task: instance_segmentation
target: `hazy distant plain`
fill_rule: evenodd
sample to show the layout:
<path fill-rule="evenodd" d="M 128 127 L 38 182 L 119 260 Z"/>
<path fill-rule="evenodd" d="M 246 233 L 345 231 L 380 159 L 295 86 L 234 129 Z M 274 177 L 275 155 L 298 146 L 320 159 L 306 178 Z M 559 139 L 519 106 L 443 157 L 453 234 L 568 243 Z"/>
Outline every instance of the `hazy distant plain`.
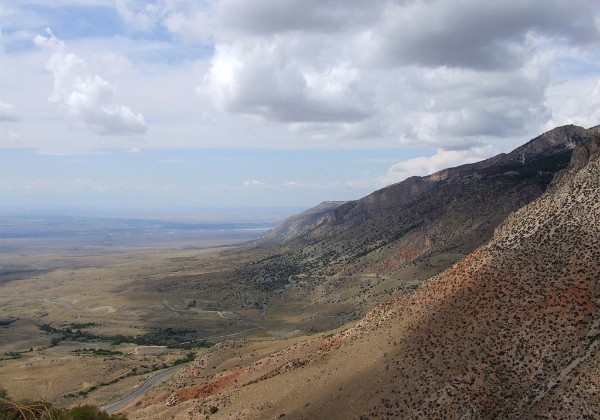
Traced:
<path fill-rule="evenodd" d="M 87 400 L 103 404 L 127 394 L 136 383 L 163 366 L 170 366 L 177 359 L 184 357 L 190 350 L 146 347 L 129 344 L 114 345 L 108 340 L 76 340 L 64 338 L 54 347 L 49 340 L 61 336 L 42 331 L 39 327 L 45 323 L 58 328 L 77 327 L 90 333 L 104 335 L 124 334 L 134 336 L 162 331 L 166 328 L 184 329 L 189 340 L 241 334 L 269 334 L 270 325 L 253 320 L 261 311 L 252 305 L 222 305 L 222 297 L 236 291 L 224 269 L 233 265 L 226 246 L 256 239 L 276 222 L 262 220 L 238 222 L 212 216 L 207 221 L 93 217 L 30 214 L 26 215 L 0 215 L 0 319 L 6 322 L 0 326 L 0 374 L 5 388 L 16 398 L 40 396 L 61 404 L 77 404 L 84 394 Z M 123 353 L 108 359 L 81 352 L 85 347 Z M 114 377 L 119 379 L 109 385 L 99 385 Z M 201 352 L 202 348 L 193 348 L 192 352 Z"/>
<path fill-rule="evenodd" d="M 276 222 L 266 221 L 185 221 L 152 219 L 116 218 L 46 215 L 0 215 L 0 261 L 3 265 L 10 264 L 9 260 L 4 262 L 2 257 L 15 252 L 29 254 L 49 253 L 86 254 L 120 252 L 124 250 L 193 249 L 235 244 L 256 239 L 265 231 L 275 226 Z"/>

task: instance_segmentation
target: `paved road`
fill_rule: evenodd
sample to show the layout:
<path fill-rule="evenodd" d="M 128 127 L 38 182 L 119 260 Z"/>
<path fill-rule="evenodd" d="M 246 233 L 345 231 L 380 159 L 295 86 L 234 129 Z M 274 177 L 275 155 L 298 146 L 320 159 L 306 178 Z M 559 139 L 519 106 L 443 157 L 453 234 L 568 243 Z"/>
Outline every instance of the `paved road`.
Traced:
<path fill-rule="evenodd" d="M 179 365 L 165 370 L 155 375 L 147 380 L 131 393 L 122 399 L 118 401 L 103 407 L 100 409 L 109 414 L 111 414 L 123 408 L 138 399 L 150 389 L 157 384 L 174 373 L 178 369 L 184 365 Z"/>

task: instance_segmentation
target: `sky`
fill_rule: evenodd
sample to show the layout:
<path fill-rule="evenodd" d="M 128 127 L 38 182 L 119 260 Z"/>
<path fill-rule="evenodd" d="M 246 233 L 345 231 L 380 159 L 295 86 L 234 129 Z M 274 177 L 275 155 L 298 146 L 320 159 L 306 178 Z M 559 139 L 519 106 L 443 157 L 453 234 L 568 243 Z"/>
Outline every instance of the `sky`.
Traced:
<path fill-rule="evenodd" d="M 596 0 L 526 0 L 502 2 L 479 0 L 0 0 L 0 210 L 47 209 L 161 210 L 165 213 L 197 208 L 292 207 L 305 209 L 325 200 L 352 200 L 413 175 L 425 175 L 447 167 L 477 161 L 512 149 L 551 128 L 569 123 L 589 127 L 600 124 L 600 3 Z"/>

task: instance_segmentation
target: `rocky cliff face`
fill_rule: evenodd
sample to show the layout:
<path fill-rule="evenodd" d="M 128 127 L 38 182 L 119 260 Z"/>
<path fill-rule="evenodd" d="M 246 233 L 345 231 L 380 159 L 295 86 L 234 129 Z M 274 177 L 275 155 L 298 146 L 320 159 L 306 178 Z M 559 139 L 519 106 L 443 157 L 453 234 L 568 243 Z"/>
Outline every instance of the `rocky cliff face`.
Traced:
<path fill-rule="evenodd" d="M 266 232 L 257 242 L 259 244 L 280 243 L 301 235 L 304 230 L 324 215 L 344 204 L 344 202 L 336 201 L 325 201 L 312 208 L 298 214 L 290 217 L 285 220 L 277 227 Z"/>
<path fill-rule="evenodd" d="M 597 131 L 597 127 L 586 129 L 573 125 L 566 125 L 552 130 L 539 136 L 525 144 L 519 147 L 507 155 L 503 156 L 501 160 L 507 163 L 524 163 L 533 161 L 542 158 L 558 155 L 562 153 L 571 151 L 577 146 L 585 142 L 589 139 L 591 134 Z"/>

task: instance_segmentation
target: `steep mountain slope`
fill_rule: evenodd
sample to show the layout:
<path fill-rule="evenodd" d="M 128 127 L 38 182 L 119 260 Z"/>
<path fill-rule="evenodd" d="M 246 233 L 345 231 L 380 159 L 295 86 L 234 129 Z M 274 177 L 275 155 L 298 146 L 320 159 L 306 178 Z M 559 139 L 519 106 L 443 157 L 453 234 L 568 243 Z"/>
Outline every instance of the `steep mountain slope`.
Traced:
<path fill-rule="evenodd" d="M 573 148 L 588 138 L 588 129 L 571 125 L 554 129 L 541 135 L 507 154 L 502 154 L 480 162 L 446 169 L 425 177 L 413 177 L 375 192 L 361 199 L 343 204 L 300 232 L 312 239 L 327 237 L 349 227 L 360 225 L 365 221 L 388 215 L 421 199 L 432 194 L 441 187 L 446 195 L 453 195 L 457 187 L 466 189 L 486 177 L 489 182 L 494 177 L 512 177 L 517 181 L 533 177 L 544 171 L 556 172 L 556 168 L 562 169 L 570 157 Z M 510 180 L 503 180 L 509 184 Z"/>
<path fill-rule="evenodd" d="M 446 169 L 425 177 L 413 177 L 399 183 L 387 187 L 357 201 L 348 203 L 319 221 L 312 228 L 319 233 L 311 233 L 311 237 L 326 233 L 325 225 L 330 227 L 339 225 L 345 222 L 353 224 L 366 219 L 372 219 L 415 201 L 426 195 L 431 195 L 433 189 L 441 184 L 445 187 L 453 178 L 456 183 L 459 177 L 465 186 L 472 182 L 471 178 L 480 173 L 480 176 L 503 175 L 512 170 L 516 172 L 507 175 L 525 177 L 532 176 L 534 171 L 554 170 L 554 168 L 568 162 L 571 150 L 588 138 L 588 129 L 571 125 L 554 129 L 537 137 L 508 154 L 501 154 L 489 159 L 479 162 Z M 537 165 L 526 166 L 535 162 Z"/>
<path fill-rule="evenodd" d="M 600 134 L 592 130 L 587 141 L 577 147 L 567 169 L 558 176 L 545 194 L 509 216 L 496 230 L 492 239 L 444 272 L 430 280 L 412 294 L 396 297 L 372 309 L 362 321 L 336 333 L 295 340 L 287 347 L 249 342 L 222 343 L 200 359 L 160 393 L 143 401 L 130 415 L 134 418 L 189 418 L 217 410 L 214 418 L 383 418 L 387 417 L 440 419 L 515 418 L 600 418 Z"/>
<path fill-rule="evenodd" d="M 241 267 L 236 275 L 237 282 L 255 287 L 264 293 L 264 300 L 282 299 L 308 302 L 310 311 L 325 316 L 336 315 L 328 322 L 298 324 L 300 330 L 311 331 L 332 328 L 361 316 L 374 304 L 383 301 L 396 294 L 412 290 L 424 280 L 446 269 L 489 239 L 498 225 L 512 212 L 538 197 L 544 192 L 556 173 L 567 165 L 574 147 L 586 141 L 596 130 L 567 125 L 549 131 L 507 154 L 502 154 L 482 162 L 446 169 L 425 177 L 413 177 L 355 201 L 345 203 L 326 213 L 313 223 L 296 229 L 297 234 L 282 244 L 263 248 L 259 258 Z"/>

